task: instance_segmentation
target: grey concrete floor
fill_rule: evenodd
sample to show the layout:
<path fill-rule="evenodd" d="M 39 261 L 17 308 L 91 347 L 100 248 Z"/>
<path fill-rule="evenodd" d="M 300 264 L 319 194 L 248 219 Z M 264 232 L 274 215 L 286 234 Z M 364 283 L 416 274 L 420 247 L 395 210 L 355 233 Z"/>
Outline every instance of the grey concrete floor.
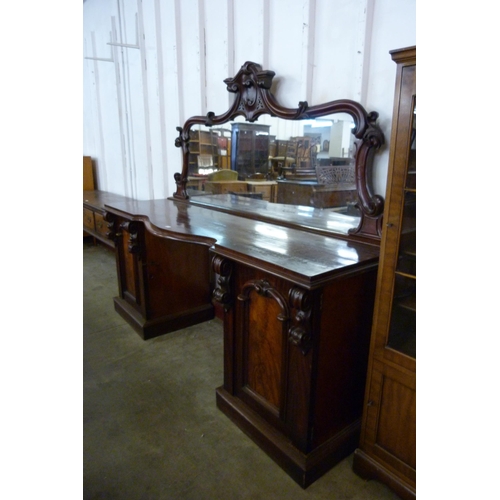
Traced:
<path fill-rule="evenodd" d="M 217 319 L 156 338 L 145 342 L 114 310 L 112 299 L 118 292 L 114 254 L 105 248 L 85 241 L 83 253 L 83 349 L 83 387 L 84 395 L 83 500 L 105 499 L 144 500 L 180 499 L 184 500 L 255 499 L 336 499 L 340 500 L 393 499 L 399 498 L 384 485 L 376 481 L 365 481 L 352 472 L 352 454 L 304 491 L 291 478 L 217 409 L 215 402 L 215 388 L 223 383 L 223 352 L 222 323 Z"/>

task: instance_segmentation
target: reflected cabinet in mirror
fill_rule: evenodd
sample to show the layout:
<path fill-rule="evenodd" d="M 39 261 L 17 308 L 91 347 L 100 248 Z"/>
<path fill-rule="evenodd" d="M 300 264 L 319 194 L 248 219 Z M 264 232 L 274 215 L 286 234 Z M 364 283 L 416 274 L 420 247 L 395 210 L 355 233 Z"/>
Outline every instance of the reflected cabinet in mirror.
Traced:
<path fill-rule="evenodd" d="M 224 114 L 216 115 L 211 111 L 205 116 L 195 116 L 188 119 L 182 128 L 178 126 L 179 136 L 175 144 L 183 150 L 183 172 L 175 174 L 177 188 L 174 198 L 220 210 L 318 232 L 378 242 L 381 235 L 382 197 L 372 192 L 372 166 L 374 153 L 384 143 L 384 137 L 376 122 L 379 113 L 369 113 L 357 102 L 345 99 L 312 106 L 300 101 L 297 109 L 282 107 L 271 91 L 274 73 L 253 62 L 246 62 L 235 77 L 226 79 L 227 90 L 235 95 L 233 104 Z"/>

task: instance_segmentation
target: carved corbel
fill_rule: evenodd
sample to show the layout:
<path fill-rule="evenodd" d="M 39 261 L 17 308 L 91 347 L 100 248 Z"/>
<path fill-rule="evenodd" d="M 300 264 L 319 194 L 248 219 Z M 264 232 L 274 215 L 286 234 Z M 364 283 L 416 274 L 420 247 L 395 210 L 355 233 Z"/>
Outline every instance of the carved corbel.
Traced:
<path fill-rule="evenodd" d="M 310 296 L 308 292 L 297 287 L 292 287 L 289 292 L 289 299 L 290 307 L 296 312 L 293 316 L 293 323 L 289 329 L 288 335 L 288 339 L 290 343 L 298 347 L 301 351 L 303 355 L 306 355 L 312 347 L 312 337 L 310 321 L 312 306 Z"/>
<path fill-rule="evenodd" d="M 111 212 L 105 212 L 103 216 L 104 221 L 106 222 L 107 230 L 106 234 L 106 238 L 116 243 L 120 235 L 118 234 L 117 234 L 115 225 L 116 221 L 116 217 L 115 215 L 110 213 Z"/>
<path fill-rule="evenodd" d="M 217 283 L 212 295 L 213 302 L 221 304 L 226 312 L 231 308 L 233 300 L 230 288 L 233 266 L 232 262 L 227 259 L 216 255 L 212 261 L 212 269 L 218 276 Z"/>
<path fill-rule="evenodd" d="M 129 253 L 136 254 L 140 257 L 141 252 L 141 248 L 139 240 L 139 224 L 134 221 L 123 221 L 119 226 L 120 230 L 125 231 L 129 233 L 129 239 L 127 248 Z M 121 233 L 116 235 L 121 237 Z"/>

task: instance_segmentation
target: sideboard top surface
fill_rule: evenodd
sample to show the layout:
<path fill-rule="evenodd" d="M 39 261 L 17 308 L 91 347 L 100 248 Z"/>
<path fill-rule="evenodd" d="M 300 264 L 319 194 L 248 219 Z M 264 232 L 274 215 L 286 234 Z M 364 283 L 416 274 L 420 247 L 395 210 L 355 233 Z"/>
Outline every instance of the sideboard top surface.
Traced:
<path fill-rule="evenodd" d="M 350 216 L 330 210 L 325 210 L 318 208 L 278 203 L 270 203 L 263 200 L 247 198 L 230 194 L 218 194 L 216 195 L 192 196 L 189 200 L 191 204 L 251 218 L 296 228 L 299 227 L 305 230 L 329 236 L 347 235 L 350 228 L 357 227 L 360 218 L 356 216 Z"/>
<path fill-rule="evenodd" d="M 276 224 L 254 220 L 169 199 L 143 201 L 112 195 L 108 199 L 105 192 L 95 195 L 95 202 L 104 203 L 106 211 L 132 219 L 143 221 L 148 229 L 158 236 L 209 245 L 219 254 L 285 278 L 291 279 L 309 288 L 322 284 L 325 280 L 378 264 L 379 249 L 373 246 L 310 233 Z M 91 200 L 90 192 L 84 192 L 84 199 Z"/>

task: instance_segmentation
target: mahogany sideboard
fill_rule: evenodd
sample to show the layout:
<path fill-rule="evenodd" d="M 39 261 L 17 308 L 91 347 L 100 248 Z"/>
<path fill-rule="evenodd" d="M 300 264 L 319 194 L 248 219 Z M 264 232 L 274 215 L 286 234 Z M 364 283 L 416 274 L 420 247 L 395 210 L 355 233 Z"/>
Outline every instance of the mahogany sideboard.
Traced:
<path fill-rule="evenodd" d="M 354 451 L 359 441 L 382 228 L 383 198 L 373 192 L 371 178 L 373 156 L 385 141 L 374 111 L 368 112 L 361 104 L 346 98 L 310 106 L 306 101 L 299 101 L 298 108 L 284 108 L 270 91 L 275 73 L 247 60 L 235 76 L 223 80 L 234 97 L 228 111 L 190 117 L 179 130 L 175 145 L 182 149 L 182 171 L 174 174 L 176 189 L 172 199 L 140 201 L 108 194 L 84 192 L 84 224 L 102 238 L 109 238 L 115 248 L 120 296 L 114 298 L 116 310 L 146 339 L 212 318 L 215 309 L 223 311 L 224 337 L 224 381 L 216 391 L 216 405 L 285 470 L 304 489 L 340 460 Z M 277 203 L 225 194 L 191 196 L 187 191 L 193 180 L 190 161 L 199 144 L 200 132 L 211 132 L 211 127 L 230 123 L 239 116 L 251 124 L 240 124 L 236 127 L 257 129 L 253 122 L 266 113 L 273 120 L 311 120 L 349 115 L 345 123 L 355 147 L 353 189 L 346 193 L 355 200 L 358 216 L 341 215 L 333 209 Z M 268 153 L 256 169 L 268 175 Z M 242 170 L 232 161 L 232 169 Z M 232 140 L 232 154 L 237 150 Z"/>
<path fill-rule="evenodd" d="M 122 196 L 100 191 L 84 191 L 84 227 L 101 241 L 115 248 L 119 294 L 114 299 L 115 309 L 137 332 L 145 340 L 214 318 L 214 307 L 210 299 L 214 281 L 210 277 L 208 250 L 214 239 L 199 237 L 194 241 L 189 236 L 177 237 L 173 234 L 159 234 L 158 229 L 151 225 L 148 218 L 143 220 L 140 216 L 143 211 L 151 217 L 155 212 L 154 202 L 140 202 Z M 89 231 L 88 222 L 91 218 L 92 213 L 98 229 Z M 176 226 L 177 222 L 172 222 L 172 227 Z"/>
<path fill-rule="evenodd" d="M 116 309 L 145 339 L 212 318 L 215 312 L 212 300 L 224 309 L 224 383 L 216 392 L 217 406 L 234 421 L 300 485 L 306 487 L 355 449 L 359 438 L 379 251 L 378 246 L 307 232 L 297 228 L 252 219 L 172 199 L 140 201 L 101 192 L 84 192 L 84 209 L 100 213 L 106 224 L 106 236 L 116 248 L 119 296 L 114 299 Z"/>

